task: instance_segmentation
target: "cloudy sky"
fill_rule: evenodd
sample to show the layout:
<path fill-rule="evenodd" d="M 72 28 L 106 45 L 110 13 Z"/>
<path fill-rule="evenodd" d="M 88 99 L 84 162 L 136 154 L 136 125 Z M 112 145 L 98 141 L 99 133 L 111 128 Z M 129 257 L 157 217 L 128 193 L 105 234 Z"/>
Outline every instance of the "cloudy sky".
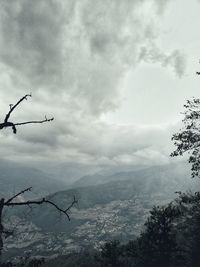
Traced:
<path fill-rule="evenodd" d="M 194 73 L 200 69 L 200 39 L 199 22 L 200 1 L 193 0 L 49 0 L 0 0 L 0 119 L 3 120 L 9 106 L 25 94 L 32 92 L 33 97 L 21 105 L 12 116 L 13 122 L 35 119 L 43 119 L 45 115 L 55 117 L 54 122 L 44 125 L 30 125 L 18 128 L 18 134 L 14 136 L 9 128 L 0 132 L 0 157 L 26 163 L 46 166 L 63 165 L 81 170 L 85 168 L 92 171 L 129 169 L 144 166 L 169 163 L 169 154 L 173 148 L 170 137 L 180 126 L 181 113 L 186 98 L 199 97 L 199 78 Z"/>

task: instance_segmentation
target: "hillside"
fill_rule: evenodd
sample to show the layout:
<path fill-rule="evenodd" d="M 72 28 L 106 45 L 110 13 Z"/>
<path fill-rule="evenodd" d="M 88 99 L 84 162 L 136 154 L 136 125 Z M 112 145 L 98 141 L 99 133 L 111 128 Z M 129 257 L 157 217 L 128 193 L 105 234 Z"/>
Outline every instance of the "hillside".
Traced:
<path fill-rule="evenodd" d="M 177 186 L 189 186 L 192 182 L 190 178 L 191 177 L 190 170 L 190 166 L 184 162 L 180 163 L 174 163 L 163 165 L 150 167 L 139 170 L 126 172 L 120 172 L 110 175 L 105 175 L 97 174 L 84 176 L 79 179 L 72 184 L 71 187 L 81 187 L 94 185 L 98 185 L 106 183 L 115 181 L 130 180 L 135 180 L 135 182 L 140 183 L 140 180 L 145 181 L 144 186 L 150 185 L 152 180 L 157 183 L 164 182 L 166 179 L 170 184 L 166 186 L 177 184 Z"/>
<path fill-rule="evenodd" d="M 57 191 L 67 187 L 64 182 L 59 181 L 50 176 L 44 172 L 35 168 L 30 168 L 25 165 L 16 163 L 11 161 L 0 159 L 0 193 L 1 197 L 7 197 L 25 188 L 33 186 L 31 187 L 33 188 L 32 192 L 28 194 L 28 197 L 34 198 L 42 195 L 46 195 Z"/>
<path fill-rule="evenodd" d="M 186 168 L 181 168 L 181 165 L 175 165 L 174 170 L 171 166 L 153 167 L 149 170 L 140 171 L 138 176 L 131 176 L 130 172 L 121 174 L 121 178 L 129 176 L 129 179 L 125 180 L 110 181 L 106 183 L 94 186 L 86 186 L 57 192 L 47 197 L 63 208 L 69 205 L 75 195 L 79 202 L 78 206 L 74 207 L 71 211 L 71 220 L 69 223 L 66 218 L 60 215 L 50 206 L 43 206 L 34 208 L 31 212 L 23 209 L 16 210 L 12 211 L 11 216 L 28 213 L 28 217 L 12 217 L 19 226 L 16 231 L 14 243 L 12 238 L 7 240 L 7 248 L 10 252 L 19 254 L 25 250 L 30 250 L 37 255 L 39 253 L 47 254 L 58 253 L 65 253 L 88 246 L 92 244 L 98 247 L 103 241 L 115 238 L 122 240 L 126 240 L 134 238 L 138 235 L 147 216 L 149 211 L 153 205 L 159 205 L 170 202 L 175 196 L 174 192 L 176 191 L 189 189 L 198 190 L 199 186 L 198 180 L 190 179 L 187 175 Z M 174 175 L 179 169 L 178 176 Z M 119 177 L 119 173 L 115 176 Z"/>

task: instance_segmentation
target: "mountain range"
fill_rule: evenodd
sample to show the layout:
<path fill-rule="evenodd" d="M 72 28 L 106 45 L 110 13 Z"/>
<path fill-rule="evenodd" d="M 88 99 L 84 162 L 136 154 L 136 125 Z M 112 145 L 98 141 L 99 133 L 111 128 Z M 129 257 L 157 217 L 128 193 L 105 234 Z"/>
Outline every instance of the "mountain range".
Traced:
<path fill-rule="evenodd" d="M 19 254 L 31 250 L 31 253 L 36 255 L 40 254 L 49 255 L 59 253 L 64 253 L 84 247 L 92 245 L 98 247 L 103 241 L 115 238 L 122 240 L 132 239 L 138 236 L 149 213 L 153 205 L 161 205 L 173 200 L 176 196 L 175 191 L 184 191 L 189 190 L 196 191 L 200 188 L 198 179 L 191 179 L 190 175 L 190 171 L 187 165 L 183 163 L 177 163 L 168 165 L 156 166 L 137 171 L 122 172 L 107 176 L 99 175 L 85 176 L 72 184 L 70 189 L 60 191 L 47 195 L 49 199 L 64 209 L 69 206 L 74 196 L 78 199 L 78 204 L 70 210 L 70 223 L 65 216 L 61 216 L 53 207 L 47 205 L 36 207 L 30 211 L 23 208 L 13 209 L 8 213 L 10 221 L 16 221 L 17 226 L 15 238 L 8 238 L 6 247 L 9 253 Z"/>

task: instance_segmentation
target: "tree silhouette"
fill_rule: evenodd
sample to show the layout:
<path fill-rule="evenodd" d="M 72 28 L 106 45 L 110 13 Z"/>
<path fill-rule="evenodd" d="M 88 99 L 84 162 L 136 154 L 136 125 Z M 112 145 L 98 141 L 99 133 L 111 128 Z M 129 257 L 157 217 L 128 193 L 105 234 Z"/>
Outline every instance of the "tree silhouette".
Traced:
<path fill-rule="evenodd" d="M 122 249 L 118 240 L 114 240 L 106 243 L 102 246 L 101 247 L 99 254 L 97 258 L 97 262 L 99 262 L 101 267 L 105 266 L 116 267 L 121 266 L 120 259 Z"/>
<path fill-rule="evenodd" d="M 43 120 L 36 120 L 32 121 L 20 122 L 14 123 L 9 121 L 9 119 L 13 111 L 25 100 L 27 100 L 28 97 L 32 97 L 32 95 L 31 94 L 27 94 L 21 98 L 16 104 L 10 104 L 10 109 L 8 113 L 6 115 L 3 123 L 0 123 L 0 130 L 4 128 L 11 127 L 13 131 L 14 134 L 18 133 L 17 132 L 16 126 L 19 126 L 27 124 L 43 123 L 53 121 L 54 119 L 53 117 L 49 119 L 45 116 L 45 119 Z"/>
<path fill-rule="evenodd" d="M 188 192 L 184 193 L 180 192 L 179 196 L 176 200 L 177 204 L 178 204 L 182 212 L 182 216 L 181 223 L 179 223 L 179 232 L 180 232 L 179 236 L 181 236 L 181 245 L 186 257 L 188 264 L 187 266 L 192 267 L 197 267 L 199 266 L 200 258 L 199 247 L 200 249 L 200 192 L 194 192 L 196 193 Z"/>
<path fill-rule="evenodd" d="M 185 111 L 183 112 L 184 116 L 183 122 L 184 126 L 178 133 L 176 133 L 172 136 L 172 140 L 173 140 L 176 147 L 176 150 L 170 154 L 172 157 L 177 156 L 182 156 L 186 151 L 190 154 L 188 162 L 192 164 L 191 172 L 192 170 L 192 177 L 199 176 L 200 176 L 200 99 L 198 98 L 194 98 L 191 100 L 187 100 L 187 103 L 183 106 L 185 107 Z"/>
<path fill-rule="evenodd" d="M 51 201 L 46 197 L 44 197 L 40 199 L 23 201 L 21 202 L 16 201 L 17 197 L 18 197 L 25 193 L 29 191 L 31 191 L 32 187 L 31 187 L 24 189 L 11 197 L 11 198 L 7 199 L 7 200 L 3 198 L 0 199 L 0 265 L 1 263 L 1 259 L 4 242 L 3 243 L 4 238 L 10 235 L 14 232 L 10 230 L 5 227 L 3 223 L 3 212 L 4 208 L 9 207 L 25 206 L 30 207 L 34 205 L 41 205 L 46 204 L 50 205 L 54 208 L 59 212 L 67 217 L 68 220 L 70 220 L 70 217 L 68 213 L 71 208 L 77 203 L 75 196 L 74 197 L 70 205 L 64 209 L 59 207 L 57 204 L 52 201 Z M 20 103 L 28 99 L 26 98 L 31 97 L 31 94 L 27 94 L 21 98 L 15 105 L 10 105 L 10 109 L 8 113 L 6 115 L 3 123 L 0 123 L 0 130 L 5 128 L 7 127 L 11 127 L 15 135 L 17 132 L 16 126 L 19 126 L 27 124 L 42 123 L 49 122 L 54 120 L 54 118 L 47 119 L 45 115 L 45 120 L 36 121 L 38 120 L 32 121 L 27 121 L 19 123 L 10 122 L 9 119 L 14 110 L 18 107 Z"/>
<path fill-rule="evenodd" d="M 145 224 L 145 231 L 141 235 L 138 240 L 138 246 L 140 250 L 140 258 L 137 266 L 146 267 L 157 267 L 182 266 L 177 263 L 173 266 L 173 259 L 178 250 L 178 246 L 176 240 L 176 236 L 174 230 L 174 223 L 176 219 L 180 216 L 180 212 L 178 208 L 170 203 L 169 205 L 160 207 L 159 206 L 155 207 L 150 211 L 150 215 Z"/>

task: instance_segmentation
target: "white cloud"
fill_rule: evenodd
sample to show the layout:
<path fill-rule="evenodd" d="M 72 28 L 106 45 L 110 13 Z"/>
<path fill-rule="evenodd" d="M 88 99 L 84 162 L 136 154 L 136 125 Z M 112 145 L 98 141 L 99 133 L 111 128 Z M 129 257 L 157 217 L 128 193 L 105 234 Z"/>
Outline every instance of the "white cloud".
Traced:
<path fill-rule="evenodd" d="M 31 103 L 23 103 L 14 115 L 13 120 L 39 119 L 45 115 L 54 115 L 55 121 L 51 124 L 40 126 L 36 125 L 24 127 L 15 138 L 8 130 L 1 132 L 1 146 L 0 157 L 8 157 L 12 154 L 14 158 L 34 157 L 68 161 L 101 164 L 120 164 L 131 161 L 132 155 L 137 156 L 136 151 L 144 150 L 154 143 L 157 148 L 161 132 L 151 128 L 146 131 L 132 127 L 115 127 L 100 123 L 99 116 L 103 113 L 114 110 L 120 105 L 120 97 L 121 83 L 127 71 L 138 66 L 141 60 L 172 67 L 178 76 L 184 75 L 184 59 L 178 50 L 165 52 L 158 48 L 156 43 L 157 33 L 155 25 L 157 20 L 161 19 L 168 1 L 150 0 L 108 0 L 104 1 L 98 0 L 56 0 L 37 0 L 33 1 L 25 0 L 1 1 L 0 14 L 0 86 L 4 89 L 0 91 L 0 114 L 5 114 L 6 107 L 22 95 L 32 90 L 33 98 Z M 146 49 L 151 44 L 152 49 Z M 152 152 L 158 159 L 156 152 Z"/>
<path fill-rule="evenodd" d="M 164 53 L 159 51 L 155 46 L 151 47 L 142 47 L 140 53 L 140 57 L 138 58 L 142 61 L 148 62 L 151 63 L 158 63 L 162 65 L 160 66 L 167 67 L 171 67 L 177 75 L 177 76 L 181 77 L 184 75 L 186 66 L 186 60 L 184 56 L 180 51 L 176 50 L 173 51 L 169 54 L 168 55 Z"/>
<path fill-rule="evenodd" d="M 141 47 L 148 44 L 156 38 L 154 30 L 154 19 L 158 10 L 162 13 L 167 1 L 146 0 L 140 1 L 94 1 L 89 0 L 77 1 L 31 1 L 23 0 L 21 1 L 5 1 L 1 3 L 0 19 L 1 27 L 0 56 L 1 62 L 12 70 L 13 74 L 12 79 L 19 80 L 19 85 L 30 87 L 34 91 L 40 90 L 51 91 L 52 94 L 69 95 L 71 99 L 76 98 L 87 111 L 96 114 L 117 108 L 119 100 L 120 81 L 128 69 L 136 66 Z M 169 58 L 162 52 L 157 52 L 157 56 L 153 56 L 155 64 L 161 60 L 158 54 L 162 54 L 163 60 L 173 65 L 180 75 L 184 71 L 179 66 L 181 56 L 176 52 L 174 60 Z"/>

